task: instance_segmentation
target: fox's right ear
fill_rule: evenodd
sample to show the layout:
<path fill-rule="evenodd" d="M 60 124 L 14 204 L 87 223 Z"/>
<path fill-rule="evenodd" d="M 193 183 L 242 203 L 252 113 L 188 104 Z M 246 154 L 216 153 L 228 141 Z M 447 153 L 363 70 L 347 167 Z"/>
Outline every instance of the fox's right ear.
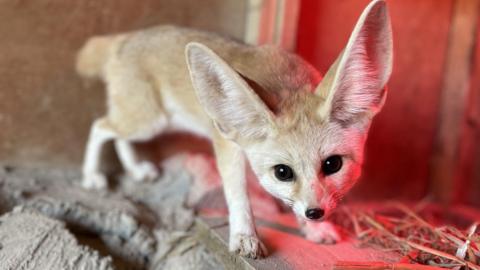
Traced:
<path fill-rule="evenodd" d="M 392 46 L 391 25 L 385 2 L 381 0 L 373 0 L 365 9 L 359 19 L 344 50 L 329 70 L 316 90 L 316 94 L 322 98 L 324 102 L 317 112 L 322 119 L 339 122 L 346 126 L 357 122 L 366 123 L 382 108 L 386 95 L 385 86 L 390 76 L 392 69 L 392 59 L 393 51 Z"/>
<path fill-rule="evenodd" d="M 237 141 L 240 139 L 260 139 L 266 137 L 274 124 L 273 118 L 273 114 L 255 92 L 249 87 L 248 83 L 223 60 L 207 47 L 199 43 L 191 42 L 186 47 L 186 57 L 192 83 L 199 101 L 205 111 L 214 122 L 217 128 L 224 137 Z"/>

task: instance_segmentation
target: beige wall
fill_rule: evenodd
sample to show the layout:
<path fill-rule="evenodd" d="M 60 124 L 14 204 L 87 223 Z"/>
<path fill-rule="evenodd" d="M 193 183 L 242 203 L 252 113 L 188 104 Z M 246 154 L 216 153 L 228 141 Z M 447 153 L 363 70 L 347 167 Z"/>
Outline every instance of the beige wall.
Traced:
<path fill-rule="evenodd" d="M 37 0 L 33 1 L 0 1 L 0 163 L 35 166 L 77 166 L 81 163 L 84 146 L 91 121 L 104 112 L 104 93 L 102 84 L 98 82 L 86 82 L 77 76 L 73 68 L 75 53 L 89 36 L 141 28 L 152 25 L 170 23 L 215 31 L 239 38 L 244 37 L 246 1 L 230 0 L 144 0 L 140 1 L 124 0 L 88 0 L 76 1 L 54 0 Z"/>

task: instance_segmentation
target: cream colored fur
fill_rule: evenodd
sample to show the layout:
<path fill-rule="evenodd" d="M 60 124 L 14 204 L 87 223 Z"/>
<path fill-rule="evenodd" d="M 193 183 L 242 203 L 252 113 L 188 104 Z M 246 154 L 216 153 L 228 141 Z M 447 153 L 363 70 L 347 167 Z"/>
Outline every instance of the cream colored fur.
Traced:
<path fill-rule="evenodd" d="M 305 212 L 310 207 L 323 208 L 328 215 L 339 200 L 357 180 L 363 159 L 363 148 L 372 117 L 379 111 L 385 99 L 384 87 L 391 73 L 392 51 L 390 23 L 384 1 L 378 0 L 369 4 L 361 16 L 346 47 L 323 80 L 317 71 L 299 57 L 272 46 L 250 46 L 214 34 L 170 26 L 162 26 L 125 34 L 91 38 L 80 52 L 77 63 L 78 72 L 89 77 L 99 76 L 107 85 L 108 113 L 94 122 L 87 147 L 83 172 L 83 185 L 87 188 L 106 188 L 105 176 L 99 170 L 99 153 L 104 142 L 115 139 L 115 146 L 124 167 L 136 180 L 153 179 L 157 173 L 154 165 L 137 159 L 130 143 L 150 139 L 157 134 L 170 130 L 186 130 L 212 139 L 229 210 L 230 232 L 230 250 L 255 259 L 267 253 L 257 236 L 246 189 L 245 168 L 248 161 L 260 183 L 269 193 L 290 205 L 307 232 L 307 238 L 320 242 L 336 242 L 338 235 L 331 224 L 324 222 L 315 223 L 306 219 Z M 331 155 L 340 155 L 344 166 L 334 174 L 326 176 L 321 173 L 322 162 Z M 283 182 L 275 179 L 272 168 L 278 164 L 286 164 L 295 170 L 295 181 Z"/>

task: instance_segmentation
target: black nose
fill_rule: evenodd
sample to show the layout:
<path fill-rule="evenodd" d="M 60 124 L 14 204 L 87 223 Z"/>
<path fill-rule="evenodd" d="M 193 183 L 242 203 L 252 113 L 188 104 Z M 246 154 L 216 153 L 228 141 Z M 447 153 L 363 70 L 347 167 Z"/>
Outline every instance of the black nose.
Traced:
<path fill-rule="evenodd" d="M 319 219 L 324 216 L 324 210 L 319 208 L 310 208 L 312 209 L 307 209 L 305 213 L 306 217 L 310 219 L 315 220 Z"/>

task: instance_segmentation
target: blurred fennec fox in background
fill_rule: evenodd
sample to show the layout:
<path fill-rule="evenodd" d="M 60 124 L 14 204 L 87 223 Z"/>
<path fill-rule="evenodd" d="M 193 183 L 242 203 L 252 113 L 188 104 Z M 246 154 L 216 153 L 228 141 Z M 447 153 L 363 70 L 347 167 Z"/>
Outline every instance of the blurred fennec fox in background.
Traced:
<path fill-rule="evenodd" d="M 335 242 L 339 237 L 332 226 L 323 220 L 336 205 L 337 201 L 351 188 L 360 175 L 364 145 L 372 118 L 381 109 L 386 97 L 385 87 L 392 70 L 392 42 L 390 21 L 384 1 L 378 0 L 370 3 L 361 15 L 345 48 L 323 79 L 315 69 L 299 57 L 272 46 L 250 46 L 209 33 L 168 26 L 156 27 L 136 32 L 91 38 L 79 53 L 77 68 L 82 75 L 102 78 L 107 86 L 108 114 L 93 123 L 83 166 L 83 187 L 88 188 L 106 188 L 106 178 L 99 170 L 99 155 L 102 145 L 108 140 L 113 140 L 120 159 L 126 171 L 139 181 L 157 176 L 155 165 L 136 158 L 131 142 L 148 140 L 160 133 L 170 130 L 186 130 L 212 139 L 229 211 L 230 237 L 230 250 L 253 259 L 267 254 L 257 235 L 247 194 L 245 175 L 245 166 L 249 163 L 260 183 L 269 193 L 291 206 L 309 239 L 321 242 Z"/>

